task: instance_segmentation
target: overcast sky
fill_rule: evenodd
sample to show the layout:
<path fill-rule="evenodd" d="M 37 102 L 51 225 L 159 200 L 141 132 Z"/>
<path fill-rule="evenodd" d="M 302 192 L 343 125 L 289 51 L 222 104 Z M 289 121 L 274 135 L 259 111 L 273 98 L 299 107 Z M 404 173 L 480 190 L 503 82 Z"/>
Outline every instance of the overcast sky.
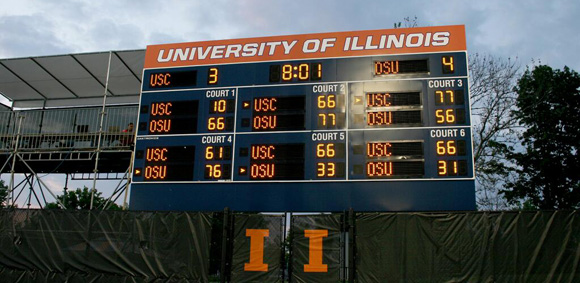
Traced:
<path fill-rule="evenodd" d="M 330 1 L 302 0 L 270 1 L 246 0 L 228 1 L 222 0 L 200 1 L 139 1 L 103 0 L 99 1 L 51 0 L 36 1 L 26 0 L 4 0 L 0 12 L 0 58 L 9 58 L 116 50 L 144 49 L 147 45 L 166 43 L 325 32 L 392 28 L 395 22 L 404 22 L 405 17 L 416 18 L 419 26 L 454 25 L 461 24 L 466 25 L 468 53 L 483 53 L 506 58 L 518 58 L 523 67 L 534 60 L 560 69 L 566 65 L 580 72 L 580 0 L 539 1 L 509 0 L 463 1 L 456 0 L 436 1 L 368 1 L 342 0 Z M 57 193 L 61 192 L 64 182 L 62 178 L 49 176 L 43 180 Z M 68 184 L 70 188 L 82 187 L 86 182 Z"/>
<path fill-rule="evenodd" d="M 0 58 L 8 58 L 115 50 L 142 49 L 151 44 L 308 33 L 392 28 L 394 22 L 402 21 L 406 17 L 417 17 L 419 26 L 450 25 L 465 24 L 467 33 L 468 52 L 484 53 L 504 57 L 518 57 L 524 66 L 534 59 L 557 68 L 567 65 L 578 71 L 580 67 L 580 16 L 580 0 L 543 1 L 505 0 L 465 1 L 454 0 L 438 1 L 331 1 L 302 0 L 278 1 L 239 0 L 235 1 L 214 0 L 210 1 L 102 1 L 48 0 L 40 1 L 18 0 L 5 3 L 0 11 Z"/>

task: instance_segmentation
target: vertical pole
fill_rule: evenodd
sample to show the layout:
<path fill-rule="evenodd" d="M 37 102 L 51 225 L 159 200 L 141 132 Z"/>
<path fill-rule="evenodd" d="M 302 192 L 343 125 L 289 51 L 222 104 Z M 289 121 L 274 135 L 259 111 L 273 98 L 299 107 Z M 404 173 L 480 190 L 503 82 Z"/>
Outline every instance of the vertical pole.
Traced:
<path fill-rule="evenodd" d="M 355 229 L 355 215 L 354 211 L 351 207 L 348 214 L 349 236 L 349 265 L 348 282 L 349 282 L 353 283 L 355 279 L 355 262 L 356 258 L 355 255 L 356 251 L 355 240 L 356 236 L 355 235 L 356 230 Z"/>
<path fill-rule="evenodd" d="M 228 207 L 227 206 L 224 210 L 223 222 L 222 239 L 222 256 L 221 254 L 220 281 L 221 283 L 225 283 L 226 281 L 227 265 L 226 267 L 227 257 L 227 250 L 229 245 L 228 244 L 229 228 L 230 212 Z"/>
<path fill-rule="evenodd" d="M 93 208 L 94 196 L 96 189 L 96 183 L 98 171 L 98 165 L 100 156 L 101 148 L 101 143 L 103 132 L 103 128 L 104 118 L 106 114 L 105 110 L 107 97 L 109 79 L 110 75 L 111 62 L 112 56 L 112 51 L 109 52 L 109 57 L 107 71 L 103 101 L 102 108 L 100 116 L 100 124 L 99 128 L 97 146 L 95 160 L 95 166 L 93 172 L 94 173 L 93 184 L 91 191 L 91 195 L 90 210 L 94 209 Z"/>
<path fill-rule="evenodd" d="M 281 258 L 280 262 L 281 270 L 281 276 L 282 282 L 285 282 L 286 260 L 285 259 L 286 250 L 287 246 L 286 247 L 287 242 L 286 231 L 287 231 L 286 226 L 288 213 L 284 212 L 281 235 L 282 244 L 281 247 Z"/>
<path fill-rule="evenodd" d="M 67 194 L 68 192 L 68 187 L 69 175 L 68 173 L 66 174 L 65 185 L 63 189 L 64 192 L 63 197 L 63 203 L 66 203 Z"/>
<path fill-rule="evenodd" d="M 127 210 L 128 208 L 127 201 L 129 190 L 130 183 L 132 182 L 132 177 L 133 165 L 134 155 L 135 151 L 133 150 L 131 153 L 130 163 L 129 166 L 127 174 L 127 181 L 125 189 L 125 193 L 123 202 L 123 206 L 122 208 L 123 210 Z"/>
<path fill-rule="evenodd" d="M 290 212 L 288 221 L 290 226 L 288 230 L 289 230 L 289 236 L 290 238 L 288 246 L 288 252 L 289 254 L 287 266 L 288 266 L 288 282 L 291 282 L 292 278 L 292 274 L 293 270 L 292 265 L 293 267 L 293 248 L 292 250 L 293 245 L 292 241 L 294 240 L 293 229 L 293 219 L 292 215 L 294 213 Z"/>
<path fill-rule="evenodd" d="M 10 205 L 14 206 L 14 178 L 16 162 L 17 154 L 18 154 L 21 131 L 22 120 L 24 119 L 24 116 L 19 116 L 19 122 L 14 149 L 12 155 L 12 160 L 11 175 L 9 189 L 10 197 L 8 205 L 9 207 Z"/>

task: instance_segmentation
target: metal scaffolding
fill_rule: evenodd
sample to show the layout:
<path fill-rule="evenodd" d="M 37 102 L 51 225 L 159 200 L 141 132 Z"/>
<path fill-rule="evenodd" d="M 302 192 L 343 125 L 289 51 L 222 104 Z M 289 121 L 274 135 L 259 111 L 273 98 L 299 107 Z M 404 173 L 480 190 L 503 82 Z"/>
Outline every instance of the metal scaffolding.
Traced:
<path fill-rule="evenodd" d="M 0 174 L 9 174 L 9 205 L 23 202 L 29 208 L 34 201 L 42 208 L 47 204 L 47 194 L 51 195 L 60 206 L 65 207 L 49 188 L 43 178 L 55 174 L 66 174 L 65 185 L 70 180 L 82 180 L 91 181 L 91 210 L 98 180 L 115 180 L 119 181 L 106 203 L 94 208 L 104 209 L 124 195 L 124 206 L 126 206 L 128 190 L 131 180 L 133 147 L 136 131 L 128 128 L 129 124 L 136 125 L 138 112 L 137 104 L 139 96 L 144 55 L 144 50 L 134 50 L 10 59 L 0 59 L 0 92 L 12 102 L 8 111 L 0 111 Z M 24 179 L 16 183 L 15 174 L 23 174 Z"/>

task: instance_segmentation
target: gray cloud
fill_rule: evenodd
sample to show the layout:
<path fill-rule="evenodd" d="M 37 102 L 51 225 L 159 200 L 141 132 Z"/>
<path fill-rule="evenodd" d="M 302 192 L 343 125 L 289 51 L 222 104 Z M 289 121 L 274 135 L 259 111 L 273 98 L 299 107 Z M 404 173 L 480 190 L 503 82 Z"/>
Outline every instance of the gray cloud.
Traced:
<path fill-rule="evenodd" d="M 0 25 L 1 29 L 0 36 L 0 58 L 23 57 L 33 55 L 43 55 L 64 53 L 68 51 L 66 43 L 59 40 L 55 33 L 55 30 L 51 23 L 40 17 L 30 16 L 5 16 L 0 18 Z"/>
<path fill-rule="evenodd" d="M 576 31 L 580 24 L 580 2 L 573 0 L 539 1 L 509 1 L 491 0 L 478 2 L 455 0 L 423 1 L 411 0 L 395 4 L 389 1 L 308 0 L 282 1 L 241 0 L 187 1 L 168 0 L 163 2 L 148 0 L 137 3 L 130 1 L 78 1 L 72 0 L 35 2 L 23 0 L 0 11 L 0 58 L 125 49 L 140 49 L 153 44 L 307 33 L 392 28 L 394 22 L 402 21 L 404 17 L 417 17 L 420 26 L 466 24 L 468 51 L 484 53 L 505 57 L 519 57 L 523 64 L 527 64 L 533 57 L 560 69 L 564 64 L 580 70 L 580 60 L 576 53 L 580 48 L 580 33 Z"/>

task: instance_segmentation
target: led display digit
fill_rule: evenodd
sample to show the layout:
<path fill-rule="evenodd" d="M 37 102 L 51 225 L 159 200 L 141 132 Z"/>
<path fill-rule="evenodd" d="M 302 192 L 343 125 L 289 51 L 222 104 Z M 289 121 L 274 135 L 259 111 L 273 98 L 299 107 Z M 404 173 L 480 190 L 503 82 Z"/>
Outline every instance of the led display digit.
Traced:
<path fill-rule="evenodd" d="M 439 156 L 454 156 L 456 155 L 461 156 L 465 156 L 466 154 L 466 144 L 465 140 L 436 140 L 436 154 Z"/>
<path fill-rule="evenodd" d="M 231 160 L 232 158 L 232 147 L 230 146 L 216 146 L 210 145 L 205 147 L 205 159 L 208 160 Z"/>
<path fill-rule="evenodd" d="M 434 94 L 435 94 L 435 105 L 463 105 L 465 101 L 464 98 L 464 92 L 461 90 L 436 90 Z"/>
<path fill-rule="evenodd" d="M 345 176 L 345 163 L 343 162 L 317 162 L 316 165 L 316 176 L 318 179 L 327 178 L 340 178 Z"/>
<path fill-rule="evenodd" d="M 449 125 L 460 124 L 465 124 L 465 110 L 463 109 L 436 109 L 435 112 L 436 123 L 439 124 L 445 124 Z"/>
<path fill-rule="evenodd" d="M 233 99 L 220 99 L 216 100 L 210 100 L 209 114 L 230 113 L 234 113 L 235 107 L 235 100 Z"/>
<path fill-rule="evenodd" d="M 208 82 L 207 80 L 208 85 L 216 85 L 218 82 L 219 70 L 217 67 L 213 67 L 208 69 Z"/>
<path fill-rule="evenodd" d="M 231 177 L 231 164 L 226 164 L 217 163 L 213 164 L 206 164 L 205 166 L 204 175 L 204 179 L 211 179 L 215 180 L 224 179 L 230 179 Z"/>
<path fill-rule="evenodd" d="M 442 70 L 443 74 L 453 74 L 455 71 L 454 59 L 453 56 L 442 56 L 441 58 Z"/>
<path fill-rule="evenodd" d="M 437 172 L 438 176 L 467 176 L 467 161 L 465 160 L 440 160 L 438 161 L 437 162 Z"/>
<path fill-rule="evenodd" d="M 217 117 L 209 117 L 207 123 L 207 130 L 210 132 L 231 131 L 232 130 L 234 125 L 234 121 L 233 117 L 223 117 L 219 116 Z"/>

